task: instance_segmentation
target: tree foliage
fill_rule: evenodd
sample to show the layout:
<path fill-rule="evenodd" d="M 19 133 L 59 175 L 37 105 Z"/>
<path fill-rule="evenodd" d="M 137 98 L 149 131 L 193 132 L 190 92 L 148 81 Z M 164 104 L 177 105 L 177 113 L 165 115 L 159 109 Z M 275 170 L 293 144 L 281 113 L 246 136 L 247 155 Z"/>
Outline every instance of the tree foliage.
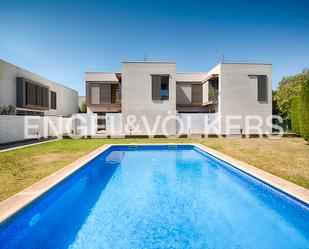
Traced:
<path fill-rule="evenodd" d="M 15 115 L 16 113 L 16 107 L 12 105 L 8 105 L 6 106 L 0 107 L 0 115 Z"/>
<path fill-rule="evenodd" d="M 79 112 L 82 113 L 87 113 L 87 106 L 85 100 L 81 105 L 80 109 L 79 107 Z"/>
<path fill-rule="evenodd" d="M 301 135 L 305 140 L 309 141 L 309 79 L 307 79 L 302 82 L 300 95 L 299 102 L 299 115 L 300 131 Z"/>
<path fill-rule="evenodd" d="M 274 90 L 272 92 L 272 114 L 275 115 L 279 115 L 279 111 L 276 97 L 277 92 L 278 91 Z"/>
<path fill-rule="evenodd" d="M 291 103 L 291 125 L 292 131 L 296 133 L 296 134 L 300 134 L 299 114 L 299 98 L 295 98 Z"/>
<path fill-rule="evenodd" d="M 300 92 L 301 88 L 301 84 L 304 80 L 309 79 L 309 69 L 305 69 L 303 72 L 294 76 L 286 77 L 283 78 L 279 83 L 274 99 L 276 101 L 279 112 L 279 116 L 280 115 L 284 118 L 291 118 L 291 110 L 292 102 L 294 99 L 299 97 Z"/>

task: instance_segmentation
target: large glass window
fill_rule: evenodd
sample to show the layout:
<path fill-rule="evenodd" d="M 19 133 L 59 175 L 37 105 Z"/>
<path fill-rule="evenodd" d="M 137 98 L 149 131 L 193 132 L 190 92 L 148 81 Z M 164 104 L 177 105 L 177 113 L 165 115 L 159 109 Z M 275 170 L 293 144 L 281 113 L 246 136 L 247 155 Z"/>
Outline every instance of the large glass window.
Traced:
<path fill-rule="evenodd" d="M 152 100 L 168 100 L 169 98 L 169 76 L 167 75 L 152 75 Z"/>
<path fill-rule="evenodd" d="M 40 109 L 46 110 L 49 109 L 49 87 L 46 86 L 42 84 L 26 79 L 22 77 L 18 77 L 16 78 L 17 82 L 17 98 L 16 103 L 17 101 L 17 107 L 23 108 Z"/>
<path fill-rule="evenodd" d="M 119 84 L 107 83 L 89 83 L 89 87 L 87 91 L 87 96 L 89 103 L 94 105 L 97 104 L 103 105 L 108 104 L 114 104 L 121 99 L 119 88 Z"/>

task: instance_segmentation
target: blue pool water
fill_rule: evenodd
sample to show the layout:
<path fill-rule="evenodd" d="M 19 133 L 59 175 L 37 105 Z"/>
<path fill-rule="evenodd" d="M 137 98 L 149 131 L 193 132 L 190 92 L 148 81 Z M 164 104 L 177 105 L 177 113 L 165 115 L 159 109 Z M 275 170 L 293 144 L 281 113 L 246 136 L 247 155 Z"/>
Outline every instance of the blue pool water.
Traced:
<path fill-rule="evenodd" d="M 250 249 L 262 249 L 309 248 L 309 207 L 255 179 L 237 170 L 233 167 L 191 146 L 140 146 L 136 147 L 114 146 L 106 151 L 0 226 L 0 248 L 91 248 L 118 249 L 132 248 L 141 249 L 164 248 L 187 249 L 191 248 Z"/>

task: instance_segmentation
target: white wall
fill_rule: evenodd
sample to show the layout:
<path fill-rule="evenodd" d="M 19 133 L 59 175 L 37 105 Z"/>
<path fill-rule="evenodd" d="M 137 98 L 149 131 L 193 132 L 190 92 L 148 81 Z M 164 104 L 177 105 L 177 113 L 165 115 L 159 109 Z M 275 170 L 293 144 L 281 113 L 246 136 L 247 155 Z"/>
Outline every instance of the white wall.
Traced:
<path fill-rule="evenodd" d="M 76 114 L 71 117 L 72 119 L 74 133 L 77 135 L 86 136 L 96 135 L 97 131 L 97 114 L 95 113 L 79 113 L 77 114 Z"/>
<path fill-rule="evenodd" d="M 46 116 L 42 117 L 38 116 L 28 116 L 6 115 L 0 115 L 0 144 L 12 142 L 17 141 L 21 141 L 27 139 L 31 139 L 40 137 L 55 136 L 60 136 L 65 133 L 71 133 L 72 129 L 72 118 L 67 118 L 52 116 Z"/>
<path fill-rule="evenodd" d="M 25 139 L 24 130 L 24 121 L 23 116 L 7 115 L 9 116 L 4 115 L 0 115 L 0 144 L 2 143 L 6 143 Z"/>
<path fill-rule="evenodd" d="M 134 125 L 138 127 L 138 131 L 131 133 L 134 134 L 147 134 L 142 118 L 142 114 L 146 116 L 150 127 L 155 126 L 155 121 L 158 116 L 161 116 L 161 120 L 167 116 L 169 111 L 175 116 L 176 106 L 176 63 L 162 63 L 146 62 L 140 63 L 124 62 L 122 65 L 122 103 L 123 125 L 123 129 L 125 129 L 125 123 L 126 125 L 128 115 L 135 115 L 137 119 Z M 151 75 L 153 74 L 170 74 L 169 85 L 169 100 L 159 101 L 152 101 L 152 86 Z M 176 120 L 168 122 L 167 127 L 168 132 L 172 134 L 176 134 Z M 162 134 L 163 132 L 160 125 L 157 134 Z M 127 135 L 130 132 L 123 130 Z"/>
<path fill-rule="evenodd" d="M 217 114 L 195 113 L 181 113 L 177 114 L 178 119 L 179 119 L 177 123 L 177 133 L 186 134 L 214 134 L 216 130 L 220 131 L 220 119 L 217 119 L 218 115 Z M 181 122 L 183 125 L 183 127 L 181 127 Z M 183 129 L 182 131 L 180 130 Z"/>
<path fill-rule="evenodd" d="M 227 133 L 228 132 L 225 121 L 226 115 L 241 115 L 241 120 L 236 120 L 232 121 L 234 125 L 239 125 L 241 129 L 245 130 L 245 116 L 250 115 L 259 115 L 263 120 L 263 124 L 262 129 L 263 133 L 271 132 L 271 127 L 266 126 L 266 118 L 272 114 L 272 66 L 269 64 L 236 64 L 222 63 L 221 66 L 219 81 L 219 113 L 223 114 L 222 127 L 222 132 Z M 267 103 L 259 103 L 257 97 L 257 77 L 250 77 L 247 75 L 267 75 L 268 81 L 268 99 Z M 240 133 L 239 128 L 231 129 L 231 133 Z M 249 133 L 258 133 L 254 130 L 250 130 Z"/>
<path fill-rule="evenodd" d="M 106 113 L 106 133 L 110 135 L 118 134 L 122 134 L 122 114 L 120 113 Z"/>
<path fill-rule="evenodd" d="M 46 79 L 42 77 L 11 64 L 4 61 L 0 59 L 0 106 L 11 105 L 16 106 L 16 77 L 23 77 L 45 85 L 49 87 L 51 91 L 55 91 L 57 94 L 57 109 L 44 111 L 44 115 L 53 115 L 64 116 L 73 114 L 78 112 L 78 93 L 74 90 Z"/>

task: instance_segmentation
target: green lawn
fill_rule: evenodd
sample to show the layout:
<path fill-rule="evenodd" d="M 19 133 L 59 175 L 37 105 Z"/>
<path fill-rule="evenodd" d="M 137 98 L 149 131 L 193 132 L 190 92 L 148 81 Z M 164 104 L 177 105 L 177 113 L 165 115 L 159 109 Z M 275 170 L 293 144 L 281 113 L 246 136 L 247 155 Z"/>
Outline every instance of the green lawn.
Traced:
<path fill-rule="evenodd" d="M 0 153 L 0 201 L 1 201 L 11 196 L 77 159 L 104 144 L 109 143 L 175 143 L 198 142 L 262 169 L 290 181 L 309 189 L 309 145 L 302 138 L 283 138 L 278 140 L 264 139 L 224 139 L 212 138 L 210 139 L 65 139 L 7 152 Z"/>

